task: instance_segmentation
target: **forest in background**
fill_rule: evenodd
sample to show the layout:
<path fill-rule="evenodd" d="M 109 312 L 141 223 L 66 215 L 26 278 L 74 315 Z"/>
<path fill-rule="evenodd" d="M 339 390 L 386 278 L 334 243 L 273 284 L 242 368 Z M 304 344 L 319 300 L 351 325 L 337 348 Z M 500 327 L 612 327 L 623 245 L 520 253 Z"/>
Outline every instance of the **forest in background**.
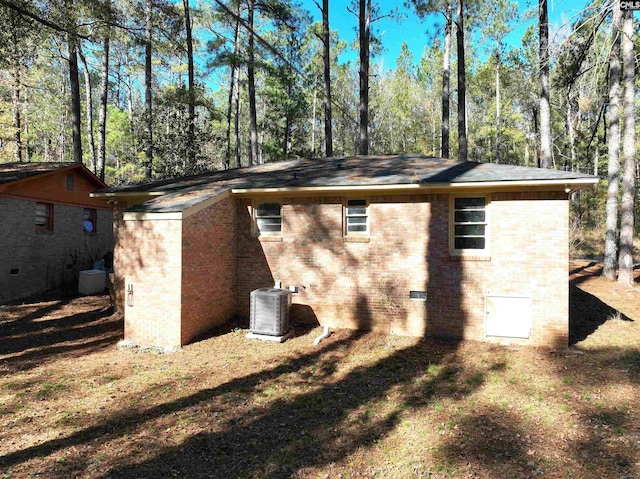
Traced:
<path fill-rule="evenodd" d="M 546 0 L 531 8 L 532 26 L 526 30 L 519 49 L 505 43 L 505 38 L 522 19 L 514 2 L 499 0 L 408 0 L 394 11 L 368 0 L 354 0 L 350 3 L 313 0 L 323 21 L 312 22 L 312 14 L 297 3 L 279 0 L 212 0 L 208 1 L 124 0 L 0 0 L 0 161 L 81 161 L 111 186 L 294 158 L 407 152 L 516 165 L 545 167 L 596 174 L 604 180 L 600 188 L 573 198 L 574 243 L 585 243 L 589 236 L 605 239 L 605 226 L 616 250 L 608 254 L 617 261 L 618 241 L 623 237 L 622 255 L 637 225 L 635 139 L 635 71 L 637 44 L 633 23 L 631 13 L 620 11 L 620 0 L 593 0 L 568 24 L 549 32 Z M 377 26 L 382 18 L 396 19 L 399 29 L 404 15 L 424 18 L 424 47 L 417 65 L 406 43 L 392 69 L 374 61 L 384 50 L 384 37 Z M 354 16 L 356 40 L 352 45 L 329 25 L 329 8 Z M 340 61 L 350 49 L 357 53 L 358 61 Z M 623 67 L 625 50 L 634 67 Z M 594 246 L 594 254 L 602 253 L 603 246 Z"/>

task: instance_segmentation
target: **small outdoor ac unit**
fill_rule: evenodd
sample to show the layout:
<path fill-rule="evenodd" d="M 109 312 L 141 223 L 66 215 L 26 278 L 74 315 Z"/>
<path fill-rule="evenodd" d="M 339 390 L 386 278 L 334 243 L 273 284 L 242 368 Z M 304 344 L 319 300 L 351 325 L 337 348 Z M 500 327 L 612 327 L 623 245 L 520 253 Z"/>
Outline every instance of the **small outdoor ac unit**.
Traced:
<path fill-rule="evenodd" d="M 250 331 L 255 334 L 274 336 L 282 336 L 289 330 L 289 307 L 291 300 L 291 293 L 289 290 L 272 288 L 261 288 L 251 292 L 250 299 Z"/>

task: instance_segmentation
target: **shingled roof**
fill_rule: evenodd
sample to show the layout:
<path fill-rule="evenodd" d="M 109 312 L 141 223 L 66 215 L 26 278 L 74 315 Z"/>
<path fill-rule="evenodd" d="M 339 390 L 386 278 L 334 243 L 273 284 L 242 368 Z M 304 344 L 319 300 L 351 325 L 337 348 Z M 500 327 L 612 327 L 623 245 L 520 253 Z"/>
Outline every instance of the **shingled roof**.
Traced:
<path fill-rule="evenodd" d="M 52 175 L 64 171 L 75 171 L 85 176 L 95 185 L 94 188 L 106 187 L 106 184 L 97 177 L 88 169 L 83 164 L 70 162 L 13 162 L 9 163 L 0 163 L 0 194 L 8 188 L 16 187 L 15 183 L 24 181 L 37 176 Z"/>
<path fill-rule="evenodd" d="M 116 197 L 144 193 L 159 196 L 134 207 L 128 211 L 161 212 L 172 212 L 183 211 L 200 202 L 229 190 L 242 191 L 273 189 L 336 188 L 388 187 L 406 185 L 427 186 L 452 186 L 458 184 L 497 182 L 513 183 L 524 182 L 556 183 L 560 182 L 594 184 L 598 178 L 587 174 L 489 163 L 465 162 L 414 154 L 376 156 L 354 156 L 317 159 L 300 159 L 214 172 L 191 177 L 173 179 L 99 190 L 93 195 L 105 197 Z"/>
<path fill-rule="evenodd" d="M 0 163 L 0 184 L 16 181 L 30 177 L 56 171 L 65 168 L 71 167 L 75 165 L 74 163 L 66 162 L 43 162 L 23 163 L 13 162 L 11 163 Z"/>

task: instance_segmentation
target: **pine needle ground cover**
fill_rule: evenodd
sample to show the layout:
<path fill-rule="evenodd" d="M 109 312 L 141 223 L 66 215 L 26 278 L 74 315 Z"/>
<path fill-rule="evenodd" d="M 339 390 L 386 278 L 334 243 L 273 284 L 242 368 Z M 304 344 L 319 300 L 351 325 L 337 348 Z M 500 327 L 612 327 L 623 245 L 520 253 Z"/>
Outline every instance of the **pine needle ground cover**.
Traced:
<path fill-rule="evenodd" d="M 88 478 L 360 478 L 461 477 L 640 478 L 640 289 L 625 289 L 600 277 L 598 263 L 571 263 L 571 349 L 552 351 L 480 343 L 425 340 L 340 330 L 314 348 L 312 344 L 321 329 L 297 327 L 296 337 L 282 344 L 246 340 L 246 323 L 231 324 L 202 340 L 171 354 L 116 348 L 122 333 L 122 320 L 110 310 L 108 297 L 50 298 L 19 305 L 0 307 L 0 478 Z"/>

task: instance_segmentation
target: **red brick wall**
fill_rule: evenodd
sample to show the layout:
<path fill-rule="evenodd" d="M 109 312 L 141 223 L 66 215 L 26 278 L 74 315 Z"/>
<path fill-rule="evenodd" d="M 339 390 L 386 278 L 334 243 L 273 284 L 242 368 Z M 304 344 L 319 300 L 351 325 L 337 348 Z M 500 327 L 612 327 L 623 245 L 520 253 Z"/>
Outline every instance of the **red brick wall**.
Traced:
<path fill-rule="evenodd" d="M 567 345 L 568 319 L 567 250 L 568 203 L 561 193 L 541 194 L 491 194 L 490 212 L 491 246 L 491 261 L 450 259 L 448 247 L 449 195 L 370 196 L 370 241 L 366 243 L 347 243 L 342 238 L 342 198 L 283 198 L 283 241 L 261 241 L 251 235 L 250 200 L 238 200 L 238 260 L 237 314 L 249 316 L 249 291 L 281 281 L 283 286 L 298 286 L 300 293 L 294 296 L 293 320 L 300 313 L 325 325 L 376 330 L 400 334 L 446 336 L 485 340 L 484 303 L 486 294 L 527 295 L 531 297 L 533 324 L 531 338 L 525 344 L 556 346 Z M 428 301 L 409 300 L 409 290 L 427 291 Z"/>
<path fill-rule="evenodd" d="M 148 346 L 175 347 L 181 346 L 181 317 L 182 221 L 176 220 L 121 221 L 118 217 L 116 224 L 116 244 L 114 254 L 114 268 L 116 275 L 116 286 L 120 291 L 115 296 L 124 299 L 125 325 L 125 340 L 138 345 Z M 133 306 L 129 305 L 126 290 L 129 285 L 133 285 Z"/>
<path fill-rule="evenodd" d="M 235 312 L 236 253 L 235 214 L 235 199 L 227 198 L 183 220 L 182 238 L 183 242 L 182 257 L 182 320 L 181 343 L 185 344 L 201 333 L 232 318 Z"/>
<path fill-rule="evenodd" d="M 134 306 L 125 306 L 125 339 L 141 345 L 180 346 L 211 327 L 230 318 L 234 312 L 248 318 L 250 293 L 255 288 L 271 286 L 277 281 L 299 288 L 299 294 L 293 296 L 292 318 L 337 327 L 369 329 L 398 334 L 442 336 L 485 340 L 484 305 L 486 294 L 530 296 L 533 322 L 531 338 L 519 342 L 533 345 L 566 346 L 568 329 L 567 239 L 568 229 L 568 202 L 562 193 L 495 193 L 490 196 L 490 260 L 459 260 L 449 256 L 449 194 L 428 195 L 370 196 L 370 241 L 366 242 L 345 242 L 342 233 L 342 197 L 283 198 L 283 236 L 281 241 L 255 239 L 251 234 L 251 199 L 226 199 L 183 220 L 117 221 L 115 265 L 121 291 L 129 284 L 134 284 Z M 427 291 L 427 301 L 409 300 L 410 290 Z"/>
<path fill-rule="evenodd" d="M 492 246 L 491 277 L 495 279 L 495 285 L 489 285 L 493 294 L 518 294 L 530 292 L 532 311 L 532 334 L 530 342 L 537 345 L 568 346 L 568 320 L 569 310 L 568 287 L 568 240 L 569 204 L 562 194 L 538 194 L 538 200 L 530 200 L 536 196 L 530 194 L 494 194 L 491 207 L 492 221 Z"/>

